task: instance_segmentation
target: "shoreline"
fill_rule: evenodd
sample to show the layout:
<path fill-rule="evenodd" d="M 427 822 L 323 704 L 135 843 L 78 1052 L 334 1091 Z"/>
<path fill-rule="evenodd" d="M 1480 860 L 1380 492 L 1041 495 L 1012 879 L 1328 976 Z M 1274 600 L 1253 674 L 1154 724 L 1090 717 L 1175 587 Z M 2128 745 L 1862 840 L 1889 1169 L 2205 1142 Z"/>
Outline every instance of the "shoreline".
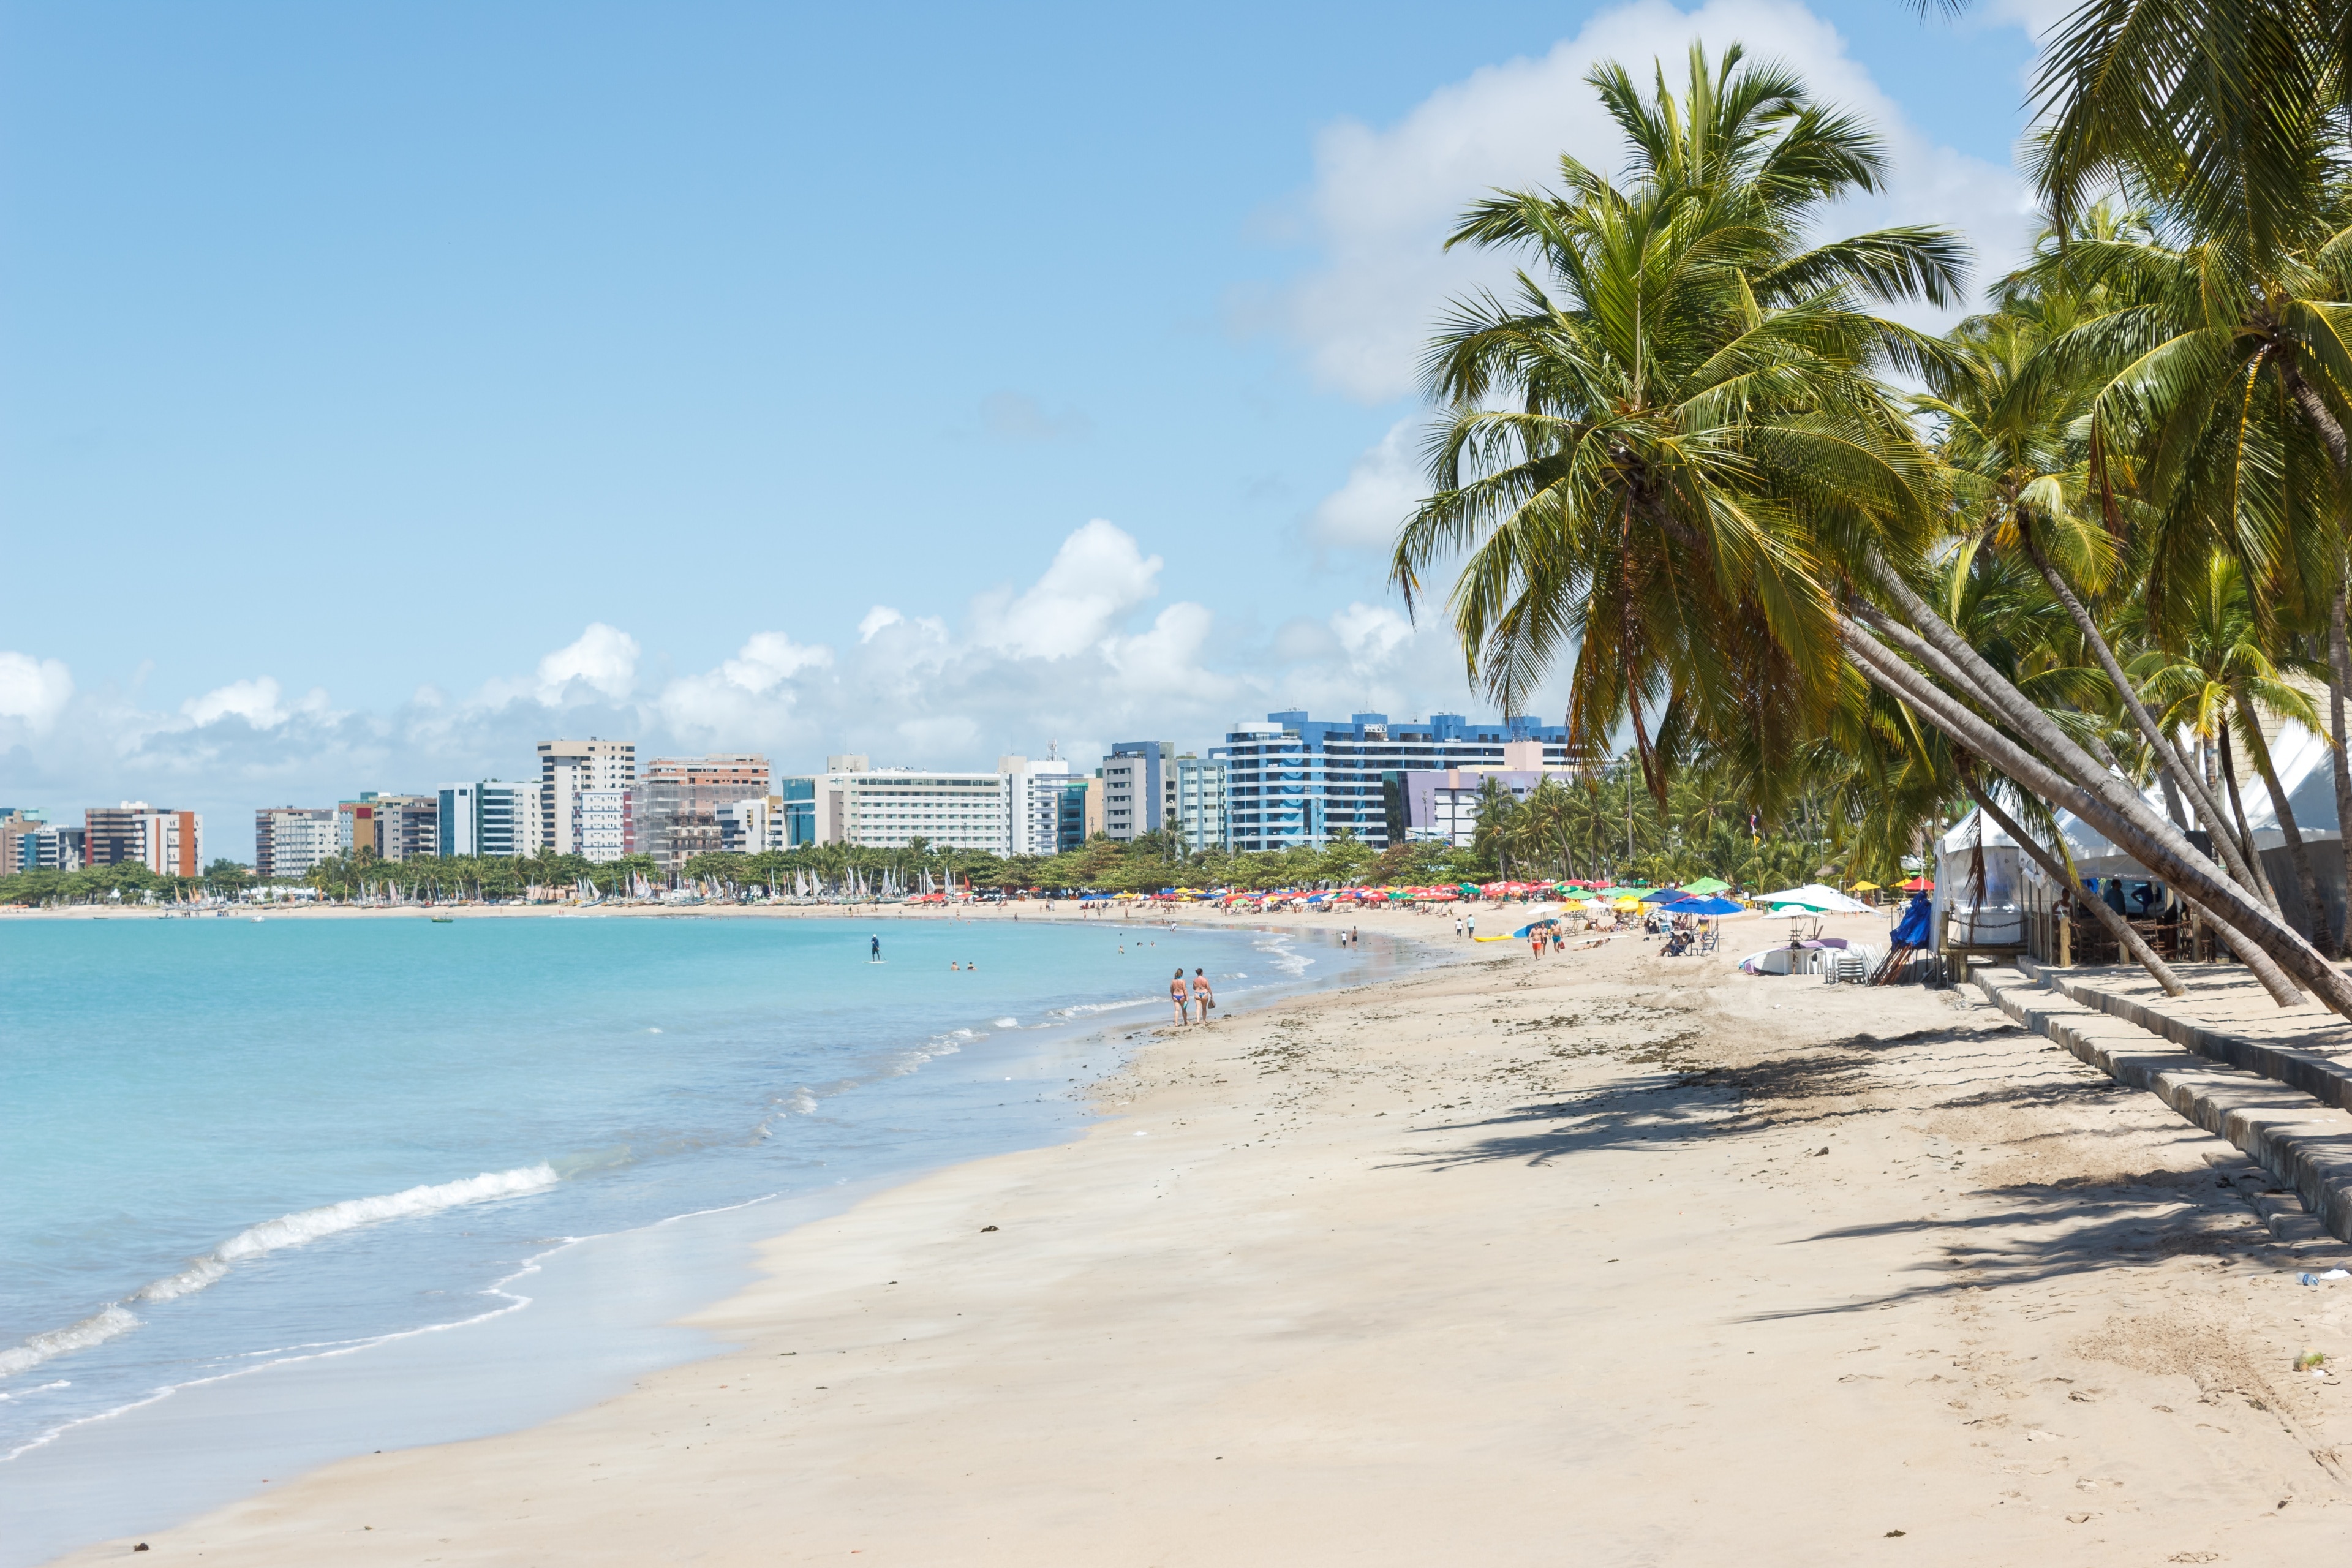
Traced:
<path fill-rule="evenodd" d="M 111 1494 L 91 1476 L 126 1455 L 173 1478 L 163 1491 L 186 1500 L 164 1513 L 191 1518 L 246 1492 L 256 1479 L 234 1481 L 248 1451 L 273 1478 L 371 1449 L 369 1437 L 334 1437 L 320 1407 L 375 1400 L 395 1406 L 390 1421 L 342 1421 L 350 1432 L 406 1429 L 407 1436 L 375 1438 L 411 1447 L 517 1431 L 612 1395 L 635 1372 L 723 1354 L 725 1343 L 690 1323 L 750 1280 L 758 1247 L 780 1231 L 798 1229 L 865 1196 L 1010 1150 L 1054 1147 L 1082 1136 L 1101 1113 L 1086 1094 L 1055 1091 L 1042 1098 L 1066 1104 L 1052 1121 L 1025 1127 L 1011 1122 L 981 1152 L 926 1153 L 919 1139 L 878 1170 L 849 1178 L 849 1187 L 786 1192 L 591 1234 L 557 1238 L 484 1291 L 484 1310 L 466 1317 L 331 1345 L 270 1352 L 256 1365 L 171 1384 L 129 1405 L 76 1420 L 11 1454 L 0 1475 L 14 1494 L 17 1550 L 0 1549 L 0 1563 L 43 1563 L 93 1531 L 53 1526 L 66 1494 Z M 1016 1059 L 1024 1063 L 1103 1061 L 1099 1049 L 1124 1055 L 1136 1038 L 1165 1025 L 1150 996 L 1023 1035 Z M 1264 921 L 1205 924 L 1248 939 L 1272 962 L 1268 977 L 1220 995 L 1223 1020 L 1360 981 L 1281 957 L 1298 932 Z M 620 1316 L 582 1297 L 608 1289 L 612 1271 L 637 1255 L 656 1256 L 666 1277 L 636 1293 L 654 1304 Z M 419 1419 L 403 1380 L 463 1378 L 467 1360 L 478 1363 L 480 1387 L 457 1391 L 458 1417 Z M 513 1376 L 502 1363 L 544 1360 L 550 1336 L 585 1361 L 584 1370 Z M 1427 962 L 1416 944 L 1377 940 L 1367 956 L 1373 964 L 1411 967 Z M 229 1455 L 170 1447 L 205 1430 L 231 1436 Z M 23 1544 L 37 1537 L 53 1544 L 26 1556 Z M 797 911 L 840 919 L 835 909 Z"/>
<path fill-rule="evenodd" d="M 835 1556 L 906 1563 L 1555 1563 L 1565 1538 L 1589 1561 L 1763 1562 L 2221 1561 L 2332 1545 L 2352 1502 L 2336 1452 L 2352 1447 L 2352 1411 L 2336 1381 L 2292 1371 L 2301 1348 L 2352 1355 L 2352 1296 L 2295 1287 L 2292 1260 L 2205 1158 L 2228 1147 L 1958 994 L 1751 976 L 1630 941 L 1539 961 L 1507 946 L 1150 1039 L 1089 1089 L 1103 1118 L 1075 1140 L 945 1167 L 761 1242 L 753 1282 L 686 1322 L 737 1348 L 648 1373 L 617 1396 L 509 1435 L 338 1461 L 147 1540 L 155 1550 L 260 1565 L 369 1561 L 766 1563 Z M 112 1559 L 125 1539 L 59 1561 Z"/>

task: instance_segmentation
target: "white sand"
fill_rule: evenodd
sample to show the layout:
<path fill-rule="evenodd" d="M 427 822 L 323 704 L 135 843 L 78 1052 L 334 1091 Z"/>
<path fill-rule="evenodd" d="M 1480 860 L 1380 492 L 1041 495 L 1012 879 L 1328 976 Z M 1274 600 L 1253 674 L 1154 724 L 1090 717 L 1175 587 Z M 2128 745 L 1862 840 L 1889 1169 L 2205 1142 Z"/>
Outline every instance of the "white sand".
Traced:
<path fill-rule="evenodd" d="M 2202 1163 L 2224 1146 L 1957 994 L 1748 977 L 1627 941 L 1539 962 L 1514 943 L 1423 976 L 1297 1002 L 1152 1046 L 1100 1091 L 1113 1117 L 1076 1143 L 954 1167 L 767 1245 L 764 1281 L 702 1317 L 742 1349 L 650 1377 L 624 1397 L 516 1435 L 341 1462 L 159 1536 L 141 1563 L 614 1564 L 1412 1564 L 2239 1562 L 2316 1552 L 2352 1534 L 2341 1468 L 2345 1389 L 2290 1370 L 2304 1344 L 2352 1357 L 2352 1286 L 2298 1288 L 2246 1204 Z M 123 1541 L 68 1559 L 120 1561 Z"/>

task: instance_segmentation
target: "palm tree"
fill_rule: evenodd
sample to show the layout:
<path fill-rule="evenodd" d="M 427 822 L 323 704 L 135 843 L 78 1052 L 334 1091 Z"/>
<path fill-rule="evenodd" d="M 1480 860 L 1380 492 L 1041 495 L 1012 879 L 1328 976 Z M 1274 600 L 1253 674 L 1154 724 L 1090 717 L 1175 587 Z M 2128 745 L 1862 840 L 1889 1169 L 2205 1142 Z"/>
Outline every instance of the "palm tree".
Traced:
<path fill-rule="evenodd" d="M 1742 68 L 1736 49 L 1714 73 L 1694 54 L 1686 103 L 1660 86 L 1644 103 L 1618 67 L 1590 78 L 1635 147 L 1634 174 L 1622 188 L 1565 159 L 1562 193 L 1505 193 L 1474 206 L 1454 241 L 1532 248 L 1549 282 L 1523 274 L 1511 307 L 1488 295 L 1456 307 L 1429 356 L 1429 384 L 1451 413 L 1433 442 L 1434 492 L 1402 531 L 1391 567 L 1410 603 L 1439 556 L 1465 557 L 1450 603 L 1473 674 L 1499 696 L 1524 691 L 1574 644 L 1571 732 L 1589 750 L 1625 721 L 1654 797 L 1664 798 L 1664 760 L 1701 747 L 1732 762 L 1759 805 L 1793 787 L 1792 761 L 1858 674 L 2037 796 L 2081 816 L 2198 905 L 2282 1003 L 2298 995 L 2283 965 L 2352 1017 L 2352 985 L 1956 633 L 1915 588 L 1937 518 L 1932 464 L 1873 374 L 1889 365 L 1925 369 L 1948 358 L 1946 350 L 1860 309 L 1868 299 L 1951 298 L 1958 285 L 1958 243 L 1937 230 L 1894 230 L 1808 247 L 1798 237 L 1822 202 L 1875 182 L 1884 156 L 1861 125 L 1811 103 L 1792 76 Z"/>
<path fill-rule="evenodd" d="M 1769 798 L 1832 699 L 1839 660 L 1836 618 L 1811 524 L 1822 512 L 1926 511 L 1926 458 L 1870 374 L 1877 365 L 1928 363 L 1940 347 L 1860 308 L 1865 300 L 1957 299 L 1962 247 L 1947 230 L 1901 227 L 1816 245 L 1803 238 L 1820 207 L 1844 195 L 1877 188 L 1886 164 L 1880 142 L 1856 121 L 1813 103 L 1792 72 L 1748 65 L 1737 45 L 1714 67 L 1695 46 L 1680 100 L 1660 79 L 1645 100 L 1621 66 L 1601 65 L 1587 78 L 1635 148 L 1633 173 L 1622 185 L 1563 157 L 1560 191 L 1504 192 L 1475 205 L 1448 242 L 1534 251 L 1549 278 L 1522 273 L 1513 299 L 1482 295 L 1454 307 L 1426 363 L 1431 392 L 1452 411 L 1435 438 L 1434 490 L 1400 536 L 1391 568 L 1410 604 L 1436 559 L 1466 555 L 1450 605 L 1472 675 L 1509 710 L 1550 664 L 1574 647 L 1571 744 L 1595 755 L 1623 722 L 1653 797 L 1665 801 L 1666 757 L 1694 735 L 1742 760 L 1749 789 Z"/>

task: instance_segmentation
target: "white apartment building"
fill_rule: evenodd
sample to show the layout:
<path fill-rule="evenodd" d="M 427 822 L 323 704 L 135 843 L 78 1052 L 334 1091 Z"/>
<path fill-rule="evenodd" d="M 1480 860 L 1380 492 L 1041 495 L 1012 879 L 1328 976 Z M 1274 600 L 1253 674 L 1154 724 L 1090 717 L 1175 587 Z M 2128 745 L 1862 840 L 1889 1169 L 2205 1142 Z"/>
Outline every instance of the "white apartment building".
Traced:
<path fill-rule="evenodd" d="M 610 863 L 627 858 L 635 849 L 634 788 L 570 789 L 569 849 L 557 852 L 577 854 L 593 863 Z"/>
<path fill-rule="evenodd" d="M 438 792 L 437 845 L 443 857 L 528 857 L 536 854 L 541 845 L 541 794 L 537 784 L 491 780 L 444 785 Z"/>
<path fill-rule="evenodd" d="M 999 774 L 1004 781 L 1007 799 L 1008 848 L 999 852 L 1018 856 L 1051 856 L 1058 850 L 1063 792 L 1077 774 L 1069 761 L 1055 757 L 1035 761 L 1017 754 L 999 758 Z"/>
<path fill-rule="evenodd" d="M 997 773 L 914 770 L 893 768 L 839 774 L 843 818 L 848 844 L 875 847 L 900 847 L 919 837 L 935 847 L 968 848 L 1004 854 L 1011 837 L 1009 792 L 1004 776 Z"/>
<path fill-rule="evenodd" d="M 1188 849 L 1195 852 L 1226 847 L 1230 842 L 1226 763 L 1185 752 L 1173 759 L 1174 797 L 1173 825 L 1181 840 Z"/>
<path fill-rule="evenodd" d="M 256 874 L 266 879 L 299 879 L 339 853 L 337 813 L 330 808 L 288 808 L 263 809 L 257 816 Z"/>
<path fill-rule="evenodd" d="M 578 797 L 589 792 L 631 791 L 638 783 L 634 743 L 592 737 L 586 741 L 555 740 L 537 743 L 541 770 L 538 842 L 556 854 L 580 854 L 595 862 L 620 858 L 620 853 L 593 854 L 579 837 L 584 820 Z M 608 848 L 614 807 L 608 800 L 590 815 L 607 830 L 599 847 Z"/>

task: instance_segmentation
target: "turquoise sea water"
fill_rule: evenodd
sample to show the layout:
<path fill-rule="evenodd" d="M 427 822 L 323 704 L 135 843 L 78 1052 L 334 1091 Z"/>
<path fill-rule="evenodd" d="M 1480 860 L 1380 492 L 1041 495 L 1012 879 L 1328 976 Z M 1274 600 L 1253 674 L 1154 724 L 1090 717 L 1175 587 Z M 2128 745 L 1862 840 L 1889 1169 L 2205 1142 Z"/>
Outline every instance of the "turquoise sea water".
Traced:
<path fill-rule="evenodd" d="M 772 1197 L 791 1199 L 1064 1134 L 1082 1118 L 1074 1084 L 1110 1065 L 1102 1026 L 1160 1023 L 1170 970 L 1204 967 L 1231 1004 L 1283 987 L 1345 979 L 1367 960 L 1313 935 L 1085 922 L 946 922 L 606 917 L 562 919 L 14 921 L 0 929 L 0 1489 L 11 1466 L 180 1388 L 329 1352 L 366 1352 L 404 1335 L 534 1310 L 515 1279 L 562 1243 Z M 879 932 L 886 963 L 867 963 L 868 936 Z"/>

